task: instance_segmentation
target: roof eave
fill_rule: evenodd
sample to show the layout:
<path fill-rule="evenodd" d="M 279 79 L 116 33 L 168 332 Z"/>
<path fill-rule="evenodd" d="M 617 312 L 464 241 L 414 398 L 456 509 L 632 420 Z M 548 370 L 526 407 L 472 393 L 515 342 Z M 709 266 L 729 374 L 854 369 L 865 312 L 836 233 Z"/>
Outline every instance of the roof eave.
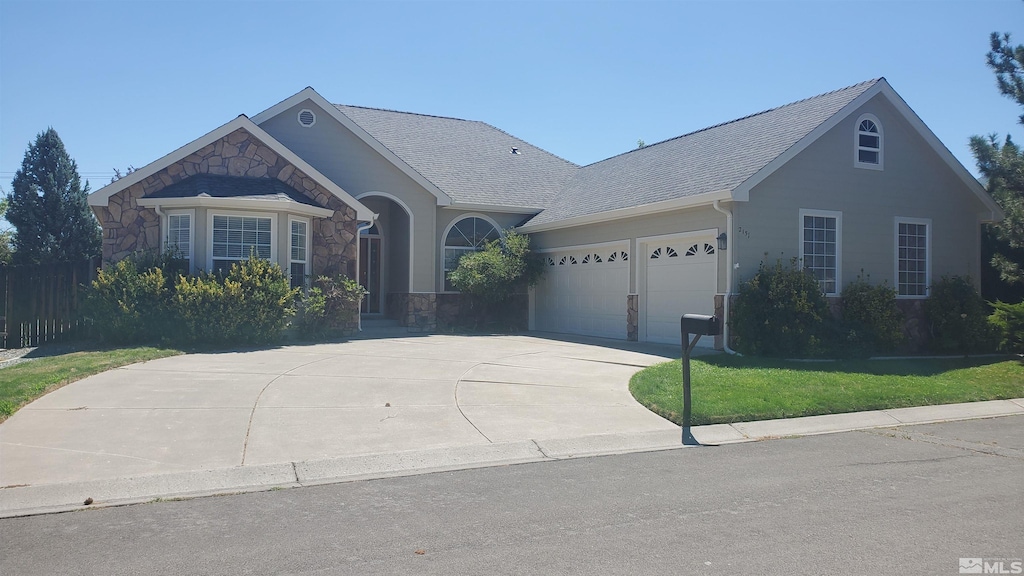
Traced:
<path fill-rule="evenodd" d="M 233 198 L 201 197 L 183 197 L 179 198 L 143 198 L 138 200 L 137 204 L 144 207 L 175 208 L 186 208 L 199 207 L 282 212 L 322 218 L 330 217 L 335 213 L 331 209 L 307 205 L 291 200 L 273 199 Z"/>
<path fill-rule="evenodd" d="M 737 200 L 729 189 L 717 191 L 641 205 L 622 208 L 533 225 L 527 223 L 517 229 L 524 233 L 533 233 L 605 222 L 667 211 L 711 205 L 716 201 L 733 201 Z"/>
<path fill-rule="evenodd" d="M 540 213 L 544 209 L 534 206 L 530 207 L 526 206 L 514 206 L 487 204 L 463 203 L 453 203 L 443 207 L 444 209 L 455 210 L 502 213 L 529 214 L 535 215 Z"/>

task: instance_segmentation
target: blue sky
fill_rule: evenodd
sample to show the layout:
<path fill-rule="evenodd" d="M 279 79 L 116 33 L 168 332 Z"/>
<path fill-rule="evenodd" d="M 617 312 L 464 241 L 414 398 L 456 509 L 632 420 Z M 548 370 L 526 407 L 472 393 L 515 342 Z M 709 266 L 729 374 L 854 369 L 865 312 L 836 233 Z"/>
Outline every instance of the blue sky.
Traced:
<path fill-rule="evenodd" d="M 977 172 L 966 143 L 971 134 L 1020 133 L 1018 105 L 999 95 L 985 61 L 990 31 L 1012 32 L 1017 43 L 1024 42 L 1024 3 L 1017 0 L 617 2 L 404 2 L 92 1 L 0 0 L 0 186 L 6 193 L 28 145 L 45 127 L 54 126 L 94 190 L 108 183 L 115 167 L 141 167 L 241 114 L 254 115 L 309 85 L 333 102 L 482 120 L 581 165 L 629 150 L 642 138 L 647 144 L 883 75 L 967 168 Z"/>

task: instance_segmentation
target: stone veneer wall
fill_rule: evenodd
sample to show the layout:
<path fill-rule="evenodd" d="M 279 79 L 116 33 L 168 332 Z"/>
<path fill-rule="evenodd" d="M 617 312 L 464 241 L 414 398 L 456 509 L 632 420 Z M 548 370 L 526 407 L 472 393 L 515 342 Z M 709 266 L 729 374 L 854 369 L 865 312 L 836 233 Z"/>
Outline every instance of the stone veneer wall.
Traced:
<path fill-rule="evenodd" d="M 722 333 L 714 337 L 714 348 L 717 350 L 724 350 L 724 334 L 726 331 L 726 327 L 724 326 L 725 312 L 724 308 L 725 298 L 723 294 L 716 294 L 714 298 L 714 315 L 719 319 L 720 323 L 723 323 L 721 327 Z"/>
<path fill-rule="evenodd" d="M 400 326 L 406 327 L 409 332 L 433 332 L 437 327 L 437 294 L 431 293 L 388 293 L 386 301 L 386 316 L 398 320 Z"/>
<path fill-rule="evenodd" d="M 471 295 L 455 293 L 443 293 L 437 295 L 437 325 L 443 328 L 463 328 L 482 329 L 491 326 L 503 331 L 508 330 L 524 331 L 528 329 L 529 311 L 529 298 L 527 293 L 514 294 L 510 301 L 500 307 L 500 317 L 489 312 L 485 306 L 475 301 Z"/>
<path fill-rule="evenodd" d="M 638 341 L 638 308 L 639 298 L 638 294 L 627 294 L 627 341 Z"/>
<path fill-rule="evenodd" d="M 336 211 L 331 218 L 313 218 L 311 222 L 313 255 L 312 270 L 315 274 L 343 274 L 355 277 L 355 264 L 358 252 L 358 235 L 355 211 L 307 175 L 270 149 L 244 129 L 239 129 L 145 179 L 111 196 L 106 207 L 92 207 L 103 228 L 103 260 L 105 264 L 115 262 L 136 252 L 161 250 L 160 219 L 153 209 L 140 206 L 136 202 L 141 198 L 196 174 L 207 174 L 228 176 L 277 178 L 322 206 Z"/>

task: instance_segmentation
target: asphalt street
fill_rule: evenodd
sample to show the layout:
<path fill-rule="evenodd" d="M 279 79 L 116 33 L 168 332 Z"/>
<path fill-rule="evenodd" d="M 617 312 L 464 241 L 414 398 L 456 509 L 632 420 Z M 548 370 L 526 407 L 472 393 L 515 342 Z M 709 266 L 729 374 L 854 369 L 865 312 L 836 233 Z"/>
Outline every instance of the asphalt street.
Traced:
<path fill-rule="evenodd" d="M 957 574 L 959 558 L 1020 559 L 1024 554 L 1024 415 L 765 441 L 742 444 L 526 464 L 92 510 L 0 520 L 0 574 L 495 574 Z"/>

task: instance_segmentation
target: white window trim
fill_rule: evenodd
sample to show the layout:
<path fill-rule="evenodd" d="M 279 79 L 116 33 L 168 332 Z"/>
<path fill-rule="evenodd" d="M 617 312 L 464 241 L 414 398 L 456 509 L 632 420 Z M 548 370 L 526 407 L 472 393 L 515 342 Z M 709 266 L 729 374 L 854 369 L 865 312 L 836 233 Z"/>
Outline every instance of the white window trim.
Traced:
<path fill-rule="evenodd" d="M 496 229 L 499 235 L 499 239 L 504 237 L 504 230 L 493 219 L 482 213 L 465 213 L 450 221 L 444 230 L 440 238 L 439 279 L 439 293 L 452 294 L 458 294 L 461 292 L 455 291 L 445 290 L 445 260 L 446 240 L 449 233 L 456 224 L 468 218 L 479 218 L 488 222 Z"/>
<path fill-rule="evenodd" d="M 306 227 L 305 242 L 305 249 L 306 259 L 297 262 L 305 263 L 306 268 L 306 274 L 307 278 L 303 280 L 303 286 L 309 287 L 309 279 L 312 275 L 311 260 L 311 240 L 312 232 L 310 219 L 306 218 L 288 215 L 288 233 L 287 272 L 290 284 L 291 282 L 291 263 L 292 265 L 291 250 L 292 246 L 291 241 L 291 230 L 292 222 L 299 222 L 304 223 Z M 273 224 L 272 226 L 272 243 L 273 241 Z"/>
<path fill-rule="evenodd" d="M 893 269 L 894 273 L 893 280 L 894 287 L 897 293 L 897 299 L 925 299 L 929 297 L 932 280 L 932 220 L 924 218 L 903 217 L 897 216 L 894 220 L 893 252 L 894 256 Z M 905 295 L 899 294 L 899 226 L 901 223 L 912 224 L 926 225 L 926 235 L 925 282 L 926 286 L 924 295 Z"/>
<path fill-rule="evenodd" d="M 168 249 L 168 240 L 170 216 L 175 216 L 188 215 L 190 224 L 189 229 L 189 248 L 187 257 L 189 261 L 189 273 L 192 273 L 196 268 L 196 262 L 194 256 L 195 242 L 196 217 L 194 208 L 184 210 L 171 210 L 163 211 L 161 243 L 161 252 L 166 253 Z"/>
<path fill-rule="evenodd" d="M 857 120 L 853 130 L 854 144 L 854 166 L 858 168 L 882 171 L 884 167 L 884 154 L 885 144 L 884 131 L 881 123 L 876 116 L 869 114 L 862 114 Z M 878 150 L 878 164 L 861 162 L 859 158 L 859 152 L 861 148 L 859 139 L 860 133 L 860 124 L 865 120 L 869 120 L 873 122 L 878 130 L 879 145 Z"/>
<path fill-rule="evenodd" d="M 840 295 L 843 287 L 842 280 L 842 211 L 834 211 L 810 209 L 800 209 L 798 220 L 798 251 L 801 269 L 804 267 L 804 216 L 817 216 L 835 218 L 836 222 L 836 283 L 835 292 L 826 292 L 825 295 L 832 297 Z"/>
<path fill-rule="evenodd" d="M 278 226 L 278 213 L 235 211 L 218 211 L 208 210 L 207 217 L 207 223 L 206 262 L 207 270 L 213 270 L 213 235 L 213 224 L 215 215 L 216 216 L 269 218 L 271 221 L 271 243 L 270 245 L 271 253 L 269 261 L 280 264 L 277 251 L 278 239 L 277 224 Z M 241 261 L 246 259 L 244 258 L 235 261 Z M 230 258 L 223 258 L 229 260 L 235 260 Z"/>

